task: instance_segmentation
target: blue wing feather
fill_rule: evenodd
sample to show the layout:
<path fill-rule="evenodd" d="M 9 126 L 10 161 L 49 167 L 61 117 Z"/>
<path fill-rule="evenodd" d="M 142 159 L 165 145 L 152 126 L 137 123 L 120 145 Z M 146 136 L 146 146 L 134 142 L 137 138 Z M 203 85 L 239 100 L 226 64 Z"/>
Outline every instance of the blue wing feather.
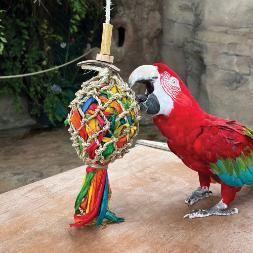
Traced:
<path fill-rule="evenodd" d="M 212 164 L 211 168 L 218 177 L 226 184 L 236 187 L 241 187 L 244 185 L 249 185 L 253 184 L 253 160 L 250 166 L 249 167 L 245 161 L 245 163 L 239 163 L 239 159 L 233 160 L 232 173 L 231 172 L 231 168 L 228 168 L 225 166 L 226 162 L 224 161 L 229 159 L 220 159 L 215 163 L 217 164 Z M 240 157 L 241 159 L 245 159 L 245 155 L 241 155 Z"/>

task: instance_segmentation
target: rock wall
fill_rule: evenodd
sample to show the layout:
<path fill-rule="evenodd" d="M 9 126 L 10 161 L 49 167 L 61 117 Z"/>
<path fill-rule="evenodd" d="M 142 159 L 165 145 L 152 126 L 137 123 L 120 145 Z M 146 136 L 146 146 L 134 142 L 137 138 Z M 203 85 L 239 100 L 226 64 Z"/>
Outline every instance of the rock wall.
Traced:
<path fill-rule="evenodd" d="M 123 78 L 127 79 L 132 71 L 139 65 L 152 63 L 160 58 L 159 41 L 161 30 L 161 17 L 160 6 L 161 0 L 131 0 L 133 1 L 118 0 L 115 7 L 116 11 L 116 15 L 112 22 L 114 26 L 112 49 L 112 53 L 115 57 L 115 65 L 119 66 L 121 70 L 121 74 Z"/>
<path fill-rule="evenodd" d="M 226 0 L 222 1 L 214 0 L 164 0 L 162 9 L 163 25 L 162 49 L 161 50 L 162 60 L 179 73 L 203 108 L 214 114 L 224 117 L 238 120 L 253 127 L 253 118 L 251 114 L 252 109 L 253 87 L 253 79 L 252 69 L 253 59 L 252 55 L 253 49 L 253 21 L 252 16 L 253 6 L 253 2 L 249 0 L 238 1 L 234 0 Z"/>
<path fill-rule="evenodd" d="M 35 124 L 36 123 L 31 117 L 28 112 L 28 108 L 26 100 L 23 98 L 20 99 L 20 106 L 19 110 L 16 109 L 14 103 L 14 98 L 5 96 L 1 96 L 0 99 L 0 130 L 2 130 L 14 128 L 18 128 L 31 126 Z"/>

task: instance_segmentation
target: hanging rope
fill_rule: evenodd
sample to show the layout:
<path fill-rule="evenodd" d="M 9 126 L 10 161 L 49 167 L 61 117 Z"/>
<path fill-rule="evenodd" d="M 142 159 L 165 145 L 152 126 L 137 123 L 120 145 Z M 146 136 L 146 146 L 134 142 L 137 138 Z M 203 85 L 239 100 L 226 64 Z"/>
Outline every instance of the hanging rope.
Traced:
<path fill-rule="evenodd" d="M 110 23 L 111 15 L 111 3 L 112 5 L 111 0 L 106 0 L 106 23 L 109 24 Z"/>
<path fill-rule="evenodd" d="M 38 75 L 41 74 L 56 70 L 60 68 L 64 67 L 73 63 L 85 57 L 90 54 L 92 50 L 90 50 L 88 51 L 82 55 L 72 60 L 61 65 L 60 65 L 47 69 L 35 72 L 28 73 L 15 75 L 4 76 L 0 76 L 0 80 L 6 79 L 19 78 L 30 76 Z"/>

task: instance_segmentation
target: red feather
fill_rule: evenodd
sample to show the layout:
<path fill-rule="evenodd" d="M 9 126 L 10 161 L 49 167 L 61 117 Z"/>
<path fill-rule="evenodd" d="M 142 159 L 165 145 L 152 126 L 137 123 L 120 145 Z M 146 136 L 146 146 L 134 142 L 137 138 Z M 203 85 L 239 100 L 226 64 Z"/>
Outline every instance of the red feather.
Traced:
<path fill-rule="evenodd" d="M 245 134 L 245 127 L 241 124 L 235 121 L 231 121 L 216 117 L 207 113 L 202 110 L 183 82 L 176 73 L 163 64 L 155 64 L 158 68 L 160 74 L 165 71 L 179 80 L 180 88 L 181 90 L 174 99 L 174 107 L 168 116 L 160 115 L 154 117 L 154 123 L 160 130 L 162 134 L 166 137 L 168 145 L 172 152 L 179 156 L 186 165 L 192 169 L 199 172 L 212 177 L 217 181 L 220 181 L 210 168 L 210 163 L 214 163 L 220 158 L 235 158 L 242 153 L 245 148 L 248 147 L 253 150 L 253 140 Z"/>

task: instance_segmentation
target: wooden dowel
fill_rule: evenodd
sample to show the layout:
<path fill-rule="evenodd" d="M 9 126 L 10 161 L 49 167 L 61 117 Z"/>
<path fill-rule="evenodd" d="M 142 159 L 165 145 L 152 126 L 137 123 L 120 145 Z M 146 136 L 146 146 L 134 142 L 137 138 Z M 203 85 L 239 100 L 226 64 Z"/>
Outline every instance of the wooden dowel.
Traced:
<path fill-rule="evenodd" d="M 113 27 L 114 26 L 108 23 L 103 23 L 103 32 L 102 36 L 101 49 L 100 54 L 97 54 L 97 60 L 104 61 L 112 63 L 113 61 L 113 56 L 110 55 L 111 51 L 112 32 Z"/>
<path fill-rule="evenodd" d="M 99 53 L 103 54 L 110 55 L 111 47 L 112 33 L 113 25 L 105 23 L 103 23 L 103 30 L 101 46 L 101 52 Z"/>

